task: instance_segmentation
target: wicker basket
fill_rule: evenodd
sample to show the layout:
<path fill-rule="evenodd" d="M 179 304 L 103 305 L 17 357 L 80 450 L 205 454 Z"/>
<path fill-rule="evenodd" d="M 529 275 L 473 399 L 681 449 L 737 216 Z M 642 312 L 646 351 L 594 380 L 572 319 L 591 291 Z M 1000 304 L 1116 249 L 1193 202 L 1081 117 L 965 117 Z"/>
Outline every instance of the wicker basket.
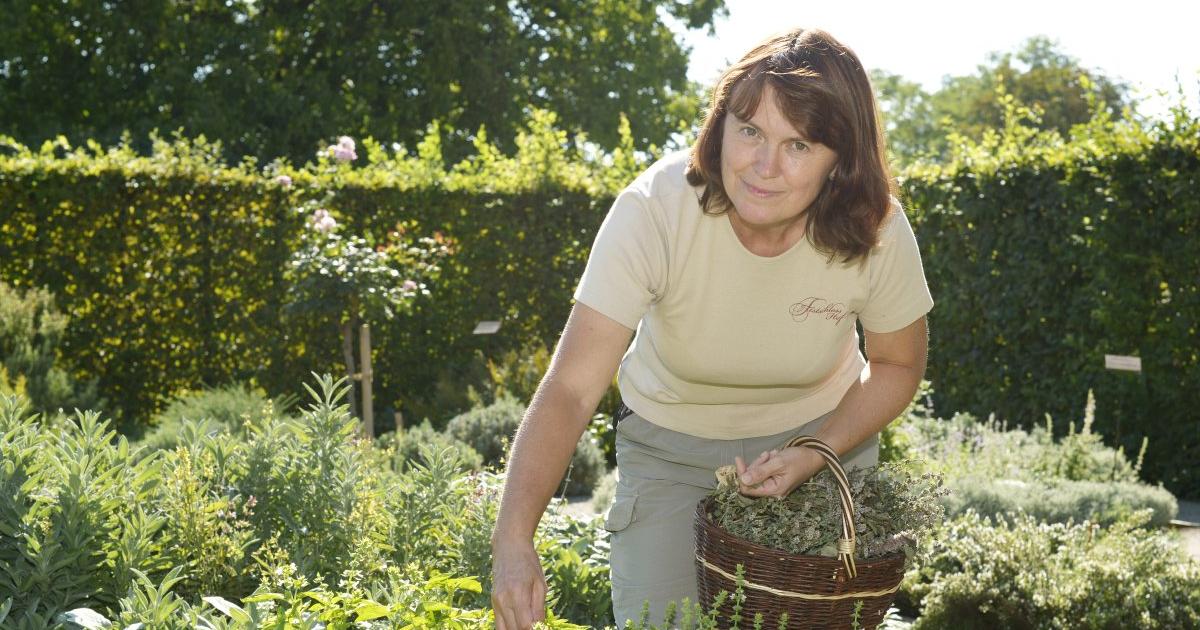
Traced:
<path fill-rule="evenodd" d="M 838 544 L 839 558 L 793 554 L 768 548 L 731 535 L 714 524 L 710 518 L 711 498 L 703 499 L 697 507 L 695 521 L 697 576 L 700 601 L 708 611 L 719 591 L 734 592 L 737 565 L 744 565 L 743 590 L 746 597 L 740 613 L 745 628 L 758 612 L 764 615 L 765 627 L 775 628 L 780 614 L 788 613 L 788 630 L 804 628 L 851 628 L 856 602 L 863 602 L 858 617 L 858 627 L 874 628 L 881 623 L 893 601 L 904 573 L 904 554 L 899 552 L 868 561 L 855 561 L 853 509 L 849 485 L 837 455 L 828 445 L 813 437 L 799 436 L 786 445 L 813 448 L 824 457 L 838 484 L 842 507 L 843 535 Z M 734 611 L 728 598 L 720 610 L 720 620 L 726 624 Z"/>

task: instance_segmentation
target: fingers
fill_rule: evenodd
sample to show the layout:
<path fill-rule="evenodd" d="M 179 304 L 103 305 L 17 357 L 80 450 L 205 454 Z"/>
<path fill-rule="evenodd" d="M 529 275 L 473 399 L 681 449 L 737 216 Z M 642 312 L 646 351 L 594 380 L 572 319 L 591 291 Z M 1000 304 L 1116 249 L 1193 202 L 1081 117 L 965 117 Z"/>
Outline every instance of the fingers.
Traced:
<path fill-rule="evenodd" d="M 776 449 L 762 453 L 752 464 L 743 470 L 739 470 L 740 491 L 743 495 L 755 497 L 774 496 L 783 496 L 790 487 L 788 480 L 790 473 L 788 462 L 788 458 L 781 455 L 780 451 Z"/>
<path fill-rule="evenodd" d="M 532 558 L 518 556 L 514 562 L 512 558 L 498 555 L 494 556 L 493 569 L 494 573 L 493 590 L 491 597 L 495 626 L 498 630 L 529 630 L 536 622 L 545 621 L 545 598 L 547 590 L 545 578 L 536 559 L 536 555 L 529 549 Z"/>
<path fill-rule="evenodd" d="M 493 594 L 493 608 L 495 617 L 495 621 L 497 630 L 521 630 L 523 627 L 527 628 L 530 624 L 523 626 L 519 624 L 515 608 L 502 600 L 507 600 L 510 594 L 509 593 Z"/>
<path fill-rule="evenodd" d="M 776 496 L 783 494 L 783 483 L 779 477 L 775 476 L 771 476 L 760 483 L 752 486 L 743 486 L 740 492 L 744 495 L 757 497 Z"/>
<path fill-rule="evenodd" d="M 761 453 L 748 467 L 739 470 L 739 478 L 744 485 L 755 485 L 765 478 L 775 473 L 779 468 L 778 450 L 772 450 Z"/>
<path fill-rule="evenodd" d="M 530 617 L 533 622 L 545 621 L 545 602 L 546 586 L 544 581 L 538 579 L 534 584 L 530 590 L 530 597 L 528 602 Z"/>
<path fill-rule="evenodd" d="M 496 627 L 497 630 L 518 630 L 511 612 L 493 596 L 493 609 Z"/>

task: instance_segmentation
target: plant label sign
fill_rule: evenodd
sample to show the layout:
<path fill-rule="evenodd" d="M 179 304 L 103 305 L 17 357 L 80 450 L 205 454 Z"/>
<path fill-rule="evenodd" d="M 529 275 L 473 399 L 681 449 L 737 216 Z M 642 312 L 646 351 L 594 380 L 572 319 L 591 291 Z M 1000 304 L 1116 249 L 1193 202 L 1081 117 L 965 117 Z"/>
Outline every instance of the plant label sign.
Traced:
<path fill-rule="evenodd" d="M 1105 365 L 1106 369 L 1137 372 L 1142 372 L 1142 366 L 1140 357 L 1133 356 L 1111 355 L 1105 354 Z"/>
<path fill-rule="evenodd" d="M 487 334 L 495 334 L 500 328 L 500 321 L 480 321 L 474 329 L 472 334 L 476 335 Z"/>

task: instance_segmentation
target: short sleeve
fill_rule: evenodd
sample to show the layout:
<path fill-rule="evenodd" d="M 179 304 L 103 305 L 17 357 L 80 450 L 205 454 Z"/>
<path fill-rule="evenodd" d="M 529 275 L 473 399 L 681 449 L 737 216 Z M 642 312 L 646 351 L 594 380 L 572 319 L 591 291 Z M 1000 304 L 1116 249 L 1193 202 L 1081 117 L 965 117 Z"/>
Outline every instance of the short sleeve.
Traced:
<path fill-rule="evenodd" d="M 662 225 L 652 212 L 653 203 L 642 190 L 630 187 L 618 196 L 596 235 L 585 270 L 574 293 L 575 299 L 631 329 L 636 329 L 645 311 L 661 296 L 666 275 L 666 248 Z"/>
<path fill-rule="evenodd" d="M 912 323 L 931 309 L 933 302 L 925 277 L 916 238 L 904 212 L 897 204 L 880 239 L 879 243 L 869 256 L 869 298 L 859 317 L 865 330 L 878 333 L 894 332 Z"/>

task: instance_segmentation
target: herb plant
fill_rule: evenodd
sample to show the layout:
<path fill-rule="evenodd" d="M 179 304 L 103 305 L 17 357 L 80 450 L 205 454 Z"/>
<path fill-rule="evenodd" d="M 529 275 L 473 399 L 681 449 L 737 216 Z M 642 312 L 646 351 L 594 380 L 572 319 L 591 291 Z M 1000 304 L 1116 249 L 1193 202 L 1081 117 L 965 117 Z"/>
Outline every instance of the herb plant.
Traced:
<path fill-rule="evenodd" d="M 711 517 L 714 523 L 729 533 L 754 543 L 793 554 L 835 557 L 837 541 L 840 536 L 842 515 L 836 482 L 829 470 L 824 470 L 785 497 L 747 497 L 739 493 L 736 472 L 731 465 L 717 470 L 718 485 L 712 494 Z M 887 463 L 876 466 L 852 469 L 847 474 L 853 498 L 856 536 L 856 555 L 864 559 L 901 551 L 911 558 L 918 536 L 940 522 L 944 511 L 937 499 L 944 493 L 940 476 L 934 473 L 916 473 L 904 463 Z"/>

